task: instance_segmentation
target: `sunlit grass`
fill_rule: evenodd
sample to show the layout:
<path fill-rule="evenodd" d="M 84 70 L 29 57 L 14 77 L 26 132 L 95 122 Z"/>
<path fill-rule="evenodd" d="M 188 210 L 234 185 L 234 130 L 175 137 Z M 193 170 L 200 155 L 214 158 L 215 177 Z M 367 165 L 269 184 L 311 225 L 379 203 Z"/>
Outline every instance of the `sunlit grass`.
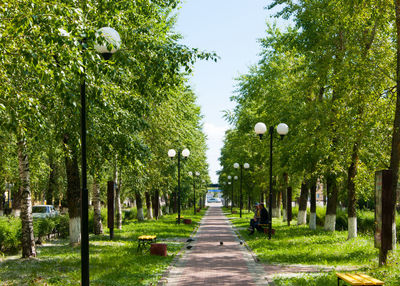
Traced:
<path fill-rule="evenodd" d="M 177 254 L 204 214 L 204 210 L 195 216 L 191 210 L 182 212 L 185 217 L 192 219 L 192 224 L 188 225 L 182 223 L 178 226 L 175 222 L 176 215 L 166 215 L 157 221 L 138 222 L 133 220 L 124 225 L 122 230 L 115 230 L 114 238 L 111 242 L 107 232 L 101 236 L 90 235 L 90 273 L 91 285 L 155 285 L 173 258 Z M 67 240 L 57 240 L 37 248 L 39 258 L 26 260 L 18 259 L 0 259 L 0 285 L 80 285 L 80 247 L 70 247 Z M 168 257 L 151 256 L 148 250 L 137 252 L 137 237 L 144 234 L 152 234 L 157 235 L 157 242 L 167 243 Z"/>

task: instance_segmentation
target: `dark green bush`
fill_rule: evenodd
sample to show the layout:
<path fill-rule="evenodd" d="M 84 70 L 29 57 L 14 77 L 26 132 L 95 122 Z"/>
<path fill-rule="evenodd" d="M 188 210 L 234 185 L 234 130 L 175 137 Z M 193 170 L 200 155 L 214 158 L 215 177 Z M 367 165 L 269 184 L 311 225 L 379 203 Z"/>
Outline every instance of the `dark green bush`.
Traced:
<path fill-rule="evenodd" d="M 56 230 L 61 238 L 67 238 L 69 234 L 69 218 L 68 214 L 60 216 L 54 218 L 56 226 L 55 224 L 55 226 Z"/>
<path fill-rule="evenodd" d="M 34 236 L 40 240 L 44 237 L 54 232 L 56 226 L 56 222 L 54 218 L 40 218 L 38 219 L 34 219 L 33 222 L 34 232 Z"/>
<path fill-rule="evenodd" d="M 137 218 L 137 212 L 136 208 L 133 208 L 129 209 L 123 210 L 123 221 L 125 221 L 132 220 Z"/>
<path fill-rule="evenodd" d="M 20 247 L 21 241 L 21 221 L 19 218 L 9 217 L 0 217 L 0 253 L 16 253 Z"/>

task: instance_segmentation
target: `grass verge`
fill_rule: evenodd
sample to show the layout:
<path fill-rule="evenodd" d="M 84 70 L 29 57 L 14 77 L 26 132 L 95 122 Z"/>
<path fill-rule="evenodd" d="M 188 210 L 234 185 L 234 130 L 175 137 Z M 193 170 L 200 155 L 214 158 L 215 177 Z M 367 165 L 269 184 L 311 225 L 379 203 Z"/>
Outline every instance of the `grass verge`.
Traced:
<path fill-rule="evenodd" d="M 188 225 L 184 224 L 176 225 L 175 220 L 176 214 L 164 216 L 158 220 L 139 222 L 135 220 L 131 220 L 124 224 L 122 230 L 116 230 L 114 234 L 114 240 L 110 241 L 107 232 L 100 236 L 90 235 L 90 273 L 91 285 L 156 285 L 163 272 L 169 265 L 171 261 L 181 248 L 204 214 L 204 210 L 194 216 L 193 211 L 188 210 L 183 212 L 184 217 L 192 219 L 192 224 Z M 80 247 L 69 247 L 68 240 L 60 239 L 37 247 L 38 257 L 34 259 L 20 259 L 21 256 L 0 258 L 0 286 L 17 285 L 80 285 Z M 151 256 L 147 250 L 137 253 L 137 237 L 145 234 L 157 235 L 157 242 L 167 243 L 168 257 Z"/>

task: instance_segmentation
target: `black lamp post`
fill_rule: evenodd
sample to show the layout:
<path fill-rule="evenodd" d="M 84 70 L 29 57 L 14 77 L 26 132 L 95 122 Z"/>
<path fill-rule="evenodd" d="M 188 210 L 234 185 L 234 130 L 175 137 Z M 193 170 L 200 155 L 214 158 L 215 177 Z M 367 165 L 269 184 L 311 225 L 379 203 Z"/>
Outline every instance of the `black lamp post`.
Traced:
<path fill-rule="evenodd" d="M 88 200 L 87 177 L 87 161 L 86 130 L 86 80 L 85 67 L 83 67 L 83 72 L 81 72 L 80 92 L 81 102 L 81 146 L 82 168 L 81 172 L 82 178 L 81 201 L 81 286 L 89 286 L 89 239 L 88 222 Z M 96 38 L 100 37 L 103 38 L 103 43 L 97 43 L 93 46 L 97 52 L 103 55 L 106 60 L 110 58 L 112 54 L 118 50 L 121 44 L 121 40 L 117 31 L 109 27 L 103 27 L 96 32 Z M 111 50 L 107 47 L 111 47 Z M 85 63 L 84 59 L 82 63 Z"/>
<path fill-rule="evenodd" d="M 270 159 L 269 180 L 269 228 L 268 239 L 271 239 L 272 227 L 272 171 L 273 149 L 273 140 L 274 126 L 270 126 L 269 130 L 270 140 Z M 254 129 L 256 134 L 259 135 L 259 136 L 261 140 L 264 133 L 265 133 L 267 129 L 265 124 L 261 122 L 260 122 L 255 125 Z M 287 125 L 284 123 L 280 123 L 277 127 L 277 132 L 281 137 L 282 138 L 287 134 L 289 130 Z"/>
<path fill-rule="evenodd" d="M 180 207 L 181 205 L 180 178 L 180 172 L 181 154 L 185 160 L 190 154 L 190 151 L 187 149 L 183 149 L 182 152 L 179 148 L 178 150 L 178 224 L 180 224 L 180 215 L 181 211 Z M 171 159 L 174 158 L 177 152 L 173 149 L 171 149 L 168 151 L 168 155 Z"/>
<path fill-rule="evenodd" d="M 242 200 L 242 182 L 243 172 L 243 168 L 247 169 L 251 166 L 247 163 L 242 164 L 236 163 L 234 163 L 234 168 L 237 169 L 240 167 L 240 192 L 239 196 L 240 196 L 239 200 L 240 208 L 240 219 L 242 216 L 242 209 L 243 205 Z"/>

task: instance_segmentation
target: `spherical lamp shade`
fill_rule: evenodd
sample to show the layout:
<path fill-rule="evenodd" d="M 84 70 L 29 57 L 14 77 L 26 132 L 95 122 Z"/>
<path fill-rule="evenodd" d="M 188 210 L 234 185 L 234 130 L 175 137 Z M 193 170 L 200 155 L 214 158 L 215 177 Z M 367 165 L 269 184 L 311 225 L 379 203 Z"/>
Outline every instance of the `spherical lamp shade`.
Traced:
<path fill-rule="evenodd" d="M 205 183 L 205 180 L 203 178 L 202 183 Z M 225 182 L 222 183 L 225 184 Z"/>
<path fill-rule="evenodd" d="M 190 170 L 188 173 L 189 176 L 192 176 L 193 174 Z"/>
<path fill-rule="evenodd" d="M 267 130 L 267 128 L 265 124 L 261 122 L 259 122 L 255 125 L 254 130 L 257 135 L 263 135 Z"/>
<path fill-rule="evenodd" d="M 189 157 L 190 153 L 191 152 L 187 149 L 184 149 L 182 152 L 182 156 L 186 158 L 187 157 Z"/>
<path fill-rule="evenodd" d="M 239 163 L 234 163 L 234 165 L 233 165 L 235 169 L 238 169 L 239 167 Z"/>
<path fill-rule="evenodd" d="M 112 54 L 114 53 L 120 48 L 121 44 L 121 39 L 119 33 L 114 29 L 110 27 L 103 27 L 96 31 L 96 38 L 102 38 L 95 42 L 94 48 L 97 52 L 101 54 L 111 53 Z"/>
<path fill-rule="evenodd" d="M 281 124 L 278 124 L 277 128 L 277 132 L 278 134 L 283 136 L 287 134 L 289 130 L 288 126 L 284 123 L 279 123 Z"/>
<path fill-rule="evenodd" d="M 170 149 L 168 152 L 168 156 L 171 158 L 172 158 L 176 155 L 176 151 L 174 149 Z"/>
<path fill-rule="evenodd" d="M 195 172 L 196 177 L 197 176 L 200 176 L 200 173 L 199 172 Z"/>
<path fill-rule="evenodd" d="M 250 167 L 251 166 L 247 163 L 244 163 L 244 167 L 245 169 L 249 169 Z"/>
<path fill-rule="evenodd" d="M 229 174 L 228 179 L 229 180 L 233 179 L 232 178 Z"/>
<path fill-rule="evenodd" d="M 234 179 L 237 180 L 238 178 L 238 176 L 234 176 Z"/>
<path fill-rule="evenodd" d="M 228 182 L 228 185 L 231 185 L 231 182 Z"/>

